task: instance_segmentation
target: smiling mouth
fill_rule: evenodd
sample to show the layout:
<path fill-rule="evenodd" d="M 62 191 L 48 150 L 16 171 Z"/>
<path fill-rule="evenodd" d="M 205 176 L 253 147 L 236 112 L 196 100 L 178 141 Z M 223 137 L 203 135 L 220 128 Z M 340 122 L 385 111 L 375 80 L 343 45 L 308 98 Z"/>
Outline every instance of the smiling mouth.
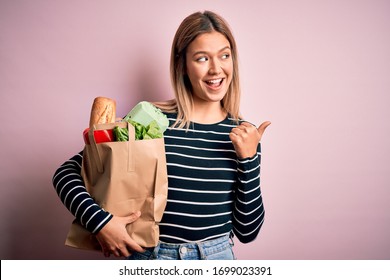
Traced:
<path fill-rule="evenodd" d="M 204 82 L 207 84 L 207 85 L 213 88 L 217 88 L 221 85 L 224 80 L 224 78 L 220 78 L 218 79 L 208 80 Z"/>

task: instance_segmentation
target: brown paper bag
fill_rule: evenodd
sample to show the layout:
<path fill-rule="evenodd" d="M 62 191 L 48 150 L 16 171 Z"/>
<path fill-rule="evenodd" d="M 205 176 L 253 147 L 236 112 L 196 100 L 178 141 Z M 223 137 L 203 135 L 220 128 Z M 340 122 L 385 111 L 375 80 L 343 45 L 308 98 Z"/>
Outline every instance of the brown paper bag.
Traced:
<path fill-rule="evenodd" d="M 82 175 L 88 192 L 101 207 L 114 215 L 125 216 L 140 210 L 142 216 L 133 223 L 127 226 L 127 230 L 131 238 L 142 247 L 153 247 L 157 245 L 159 238 L 159 231 L 158 222 L 160 222 L 166 205 L 168 188 L 168 184 L 165 153 L 164 139 L 135 140 L 135 134 L 134 127 L 126 122 L 117 122 L 119 123 L 99 124 L 90 128 L 89 135 L 90 145 L 86 145 L 83 152 Z M 94 235 L 88 231 L 75 220 L 71 225 L 65 245 L 82 249 L 102 250 Z M 124 127 L 128 127 L 130 140 L 126 142 L 110 142 L 96 144 L 93 134 L 94 130 L 111 129 L 118 125 Z"/>

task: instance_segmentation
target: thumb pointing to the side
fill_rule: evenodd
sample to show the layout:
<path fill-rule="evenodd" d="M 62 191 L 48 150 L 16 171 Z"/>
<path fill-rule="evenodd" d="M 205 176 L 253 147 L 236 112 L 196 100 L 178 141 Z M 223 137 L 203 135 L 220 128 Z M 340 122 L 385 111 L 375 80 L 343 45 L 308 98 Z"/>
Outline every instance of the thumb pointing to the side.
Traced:
<path fill-rule="evenodd" d="M 265 121 L 267 122 L 263 122 L 257 129 L 260 136 L 260 140 L 263 134 L 264 134 L 265 130 L 271 123 L 270 121 Z"/>

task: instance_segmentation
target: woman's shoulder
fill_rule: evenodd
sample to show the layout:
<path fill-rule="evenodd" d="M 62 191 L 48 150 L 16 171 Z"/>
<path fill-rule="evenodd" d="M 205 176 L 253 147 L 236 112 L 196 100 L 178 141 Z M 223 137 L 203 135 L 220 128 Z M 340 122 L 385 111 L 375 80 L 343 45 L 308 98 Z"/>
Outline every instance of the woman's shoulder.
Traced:
<path fill-rule="evenodd" d="M 176 113 L 177 111 L 177 104 L 175 99 L 171 99 L 171 100 L 162 101 L 152 102 L 150 103 L 152 104 L 156 107 L 160 109 L 163 113 L 167 114 L 172 113 Z"/>

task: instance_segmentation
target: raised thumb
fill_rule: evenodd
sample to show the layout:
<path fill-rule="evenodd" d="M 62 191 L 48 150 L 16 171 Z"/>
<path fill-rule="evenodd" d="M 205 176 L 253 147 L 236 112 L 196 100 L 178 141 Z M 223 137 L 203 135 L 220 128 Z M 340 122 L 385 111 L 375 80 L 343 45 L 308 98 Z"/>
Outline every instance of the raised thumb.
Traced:
<path fill-rule="evenodd" d="M 262 135 L 267 127 L 272 123 L 269 121 L 265 121 L 267 122 L 263 122 L 257 129 L 260 135 Z"/>

